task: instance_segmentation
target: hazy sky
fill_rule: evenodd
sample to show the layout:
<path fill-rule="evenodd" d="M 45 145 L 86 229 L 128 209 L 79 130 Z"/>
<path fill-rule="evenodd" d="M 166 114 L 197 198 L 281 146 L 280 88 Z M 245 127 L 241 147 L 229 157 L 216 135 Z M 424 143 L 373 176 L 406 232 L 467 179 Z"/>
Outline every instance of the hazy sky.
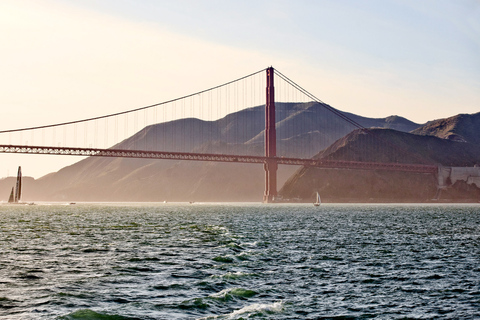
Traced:
<path fill-rule="evenodd" d="M 418 123 L 462 113 L 480 112 L 480 0 L 350 0 L 270 1 L 184 0 L 168 1 L 146 0 L 1 0 L 0 7 L 0 129 L 8 129 L 67 121 L 127 110 L 193 93 L 262 69 L 271 65 L 324 101 L 339 109 L 370 117 L 400 115 Z M 48 156 L 38 157 L 0 154 L 0 177 L 15 174 L 17 165 L 23 164 L 25 174 L 38 177 L 80 159 L 72 157 Z"/>

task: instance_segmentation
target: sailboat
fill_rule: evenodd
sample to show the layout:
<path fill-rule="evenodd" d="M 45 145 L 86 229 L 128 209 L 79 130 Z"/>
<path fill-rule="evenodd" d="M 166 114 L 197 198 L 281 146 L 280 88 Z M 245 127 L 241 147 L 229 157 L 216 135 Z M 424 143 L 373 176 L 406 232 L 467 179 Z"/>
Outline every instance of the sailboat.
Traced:
<path fill-rule="evenodd" d="M 14 188 L 13 186 L 8 200 L 8 203 L 14 203 Z"/>
<path fill-rule="evenodd" d="M 22 179 L 21 166 L 19 166 L 17 174 L 16 186 L 11 188 L 13 189 L 12 190 L 9 198 L 8 203 L 19 203 L 21 198 L 22 186 Z"/>
<path fill-rule="evenodd" d="M 314 206 L 320 206 L 321 202 L 321 200 L 320 196 L 318 192 L 316 192 L 316 199 L 314 203 L 313 202 Z"/>
<path fill-rule="evenodd" d="M 15 203 L 19 203 L 21 198 L 22 186 L 22 177 L 21 166 L 18 167 L 16 186 L 15 199 Z"/>

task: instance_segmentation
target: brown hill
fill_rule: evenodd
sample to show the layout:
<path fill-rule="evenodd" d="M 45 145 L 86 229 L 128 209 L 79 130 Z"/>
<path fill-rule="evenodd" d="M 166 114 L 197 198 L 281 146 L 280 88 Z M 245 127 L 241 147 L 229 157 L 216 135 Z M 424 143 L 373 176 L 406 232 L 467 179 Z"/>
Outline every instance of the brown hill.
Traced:
<path fill-rule="evenodd" d="M 480 163 L 480 146 L 469 143 L 461 143 L 430 136 L 422 136 L 410 133 L 401 132 L 389 129 L 369 129 L 367 130 L 357 130 L 338 140 L 329 147 L 317 154 L 314 158 L 322 158 L 336 160 L 361 161 L 373 162 L 425 164 L 440 164 L 444 166 L 457 166 L 464 167 L 473 166 Z"/>
<path fill-rule="evenodd" d="M 343 170 L 303 167 L 296 172 L 285 184 L 279 193 L 285 199 L 294 199 L 298 201 L 312 201 L 314 193 L 318 191 L 326 202 L 429 202 L 435 197 L 437 190 L 437 179 L 435 175 L 429 174 L 398 172 L 379 170 Z M 480 163 L 480 146 L 468 143 L 462 143 L 429 136 L 422 136 L 385 129 L 371 129 L 369 134 L 362 130 L 358 130 L 337 141 L 333 145 L 316 155 L 315 158 L 358 161 L 436 164 L 447 166 L 473 166 Z M 450 201 L 480 201 L 480 189 L 473 186 L 467 188 L 460 183 L 451 190 L 445 193 Z M 463 188 L 461 192 L 457 190 Z"/>
<path fill-rule="evenodd" d="M 480 144 L 480 112 L 475 114 L 461 114 L 448 118 L 431 121 L 424 125 L 410 132 L 419 135 L 427 135 L 439 137 L 439 138 L 471 143 L 476 144 Z"/>

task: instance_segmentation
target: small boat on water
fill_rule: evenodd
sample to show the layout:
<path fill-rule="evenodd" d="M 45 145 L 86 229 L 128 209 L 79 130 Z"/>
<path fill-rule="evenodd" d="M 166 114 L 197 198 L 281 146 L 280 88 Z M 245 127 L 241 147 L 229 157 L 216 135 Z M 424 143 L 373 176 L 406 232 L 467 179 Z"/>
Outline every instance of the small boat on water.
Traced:
<path fill-rule="evenodd" d="M 16 184 L 14 188 L 13 186 L 12 189 L 8 202 L 9 203 L 19 203 L 21 199 L 22 185 L 22 179 L 21 166 L 18 167 L 18 168 Z"/>
<path fill-rule="evenodd" d="M 18 169 L 16 182 L 15 187 L 12 187 L 12 190 L 9 197 L 8 203 L 13 204 L 26 204 L 21 202 L 22 188 L 22 177 L 21 166 L 19 166 Z M 29 203 L 30 206 L 34 203 Z"/>
<path fill-rule="evenodd" d="M 16 187 L 12 187 L 12 188 L 8 201 L 8 203 L 14 203 L 14 198 L 15 200 L 14 195 L 14 188 Z"/>
<path fill-rule="evenodd" d="M 321 200 L 320 196 L 318 192 L 316 192 L 316 199 L 314 203 L 312 204 L 315 206 L 320 206 L 321 202 Z"/>

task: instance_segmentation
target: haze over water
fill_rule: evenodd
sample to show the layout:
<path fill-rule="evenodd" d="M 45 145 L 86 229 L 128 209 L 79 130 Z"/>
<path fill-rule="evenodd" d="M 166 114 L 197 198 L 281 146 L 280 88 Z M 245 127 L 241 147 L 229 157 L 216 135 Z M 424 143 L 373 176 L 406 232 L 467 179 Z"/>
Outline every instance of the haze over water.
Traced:
<path fill-rule="evenodd" d="M 325 205 L 315 208 L 311 205 L 209 204 L 80 204 L 73 206 L 58 205 L 18 206 L 0 206 L 0 319 L 354 319 L 358 318 L 399 319 L 475 319 L 480 317 L 480 207 L 475 205 Z"/>

